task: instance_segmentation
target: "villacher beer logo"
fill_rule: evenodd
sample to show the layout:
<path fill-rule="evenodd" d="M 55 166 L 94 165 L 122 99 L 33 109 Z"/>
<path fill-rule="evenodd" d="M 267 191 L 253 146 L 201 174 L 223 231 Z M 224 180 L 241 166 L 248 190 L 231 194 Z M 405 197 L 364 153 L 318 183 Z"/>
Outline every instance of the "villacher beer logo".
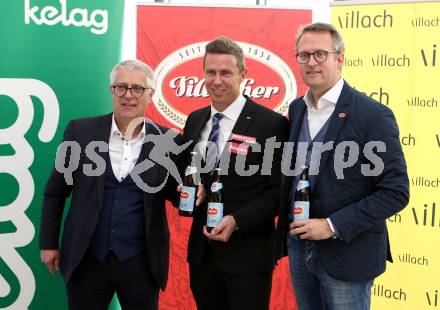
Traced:
<path fill-rule="evenodd" d="M 180 197 L 183 199 L 190 199 L 191 197 L 190 193 L 186 191 L 182 191 Z"/>
<path fill-rule="evenodd" d="M 214 216 L 218 214 L 218 209 L 216 208 L 209 207 L 207 213 L 208 211 L 208 215 Z"/>
<path fill-rule="evenodd" d="M 303 211 L 304 211 L 302 207 L 294 207 L 294 213 L 295 215 L 299 215 L 303 213 Z"/>
<path fill-rule="evenodd" d="M 185 123 L 187 115 L 193 111 L 210 104 L 209 96 L 205 88 L 205 82 L 203 76 L 203 58 L 207 41 L 196 43 L 180 48 L 169 55 L 156 67 L 155 72 L 157 78 L 156 89 L 153 100 L 155 106 L 162 116 L 176 126 L 182 128 Z M 243 42 L 237 42 L 242 48 L 246 58 L 247 75 L 241 86 L 241 92 L 255 101 L 282 114 L 286 114 L 290 103 L 297 95 L 297 84 L 293 73 L 288 65 L 276 54 L 262 47 Z"/>

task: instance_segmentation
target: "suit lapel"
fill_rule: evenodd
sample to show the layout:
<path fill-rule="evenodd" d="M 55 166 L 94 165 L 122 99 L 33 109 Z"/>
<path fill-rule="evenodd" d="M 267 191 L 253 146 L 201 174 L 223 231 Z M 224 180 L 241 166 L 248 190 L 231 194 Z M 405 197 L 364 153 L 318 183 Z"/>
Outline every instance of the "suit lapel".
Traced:
<path fill-rule="evenodd" d="M 154 164 L 152 167 L 141 174 L 143 182 L 147 184 L 155 184 L 155 180 L 156 180 L 158 176 L 157 177 L 158 170 L 157 163 L 154 162 Z M 147 142 L 151 140 L 147 139 L 145 144 L 144 142 L 142 146 L 145 160 L 150 160 L 150 153 L 153 148 L 155 145 L 153 142 Z M 145 136 L 149 135 L 155 135 L 157 136 L 163 132 L 158 132 L 158 130 L 152 125 L 152 121 L 148 121 L 146 122 L 145 123 Z M 148 194 L 149 193 L 144 193 L 144 195 Z"/>
<path fill-rule="evenodd" d="M 112 113 L 107 115 L 106 115 L 100 120 L 93 136 L 95 137 L 95 141 L 105 141 L 109 146 L 109 141 L 111 128 L 112 124 Z M 96 180 L 97 182 L 98 204 L 98 208 L 100 209 L 102 205 L 104 189 L 105 178 L 106 172 L 98 176 Z M 109 150 L 104 154 L 106 160 L 109 159 Z M 107 169 L 112 169 L 112 167 L 107 167 Z M 111 164 L 110 160 L 107 161 Z"/>
<path fill-rule="evenodd" d="M 195 119 L 196 123 L 195 123 L 194 127 L 189 134 L 191 134 L 191 136 L 189 136 L 189 140 L 193 140 L 193 148 L 200 138 L 202 130 L 210 118 L 211 114 L 211 110 L 210 106 L 207 106 L 202 112 L 199 119 Z"/>
<path fill-rule="evenodd" d="M 295 106 L 292 107 L 292 111 L 290 114 L 290 127 L 289 142 L 294 142 L 290 168 L 295 167 L 297 150 L 299 134 L 301 129 L 302 122 L 305 114 L 306 108 L 305 102 L 302 99 L 294 103 Z M 282 173 L 282 179 L 281 184 L 282 188 L 290 188 L 293 180 L 293 176 L 286 176 Z"/>
<path fill-rule="evenodd" d="M 291 124 L 290 128 L 290 132 L 289 141 L 295 143 L 295 151 L 296 149 L 299 135 L 306 110 L 306 106 L 304 101 L 302 100 L 294 104 L 299 105 L 298 107 L 294 107 L 294 112 L 291 116 L 290 124 Z"/>
<path fill-rule="evenodd" d="M 333 112 L 330 119 L 330 123 L 325 137 L 324 142 L 325 143 L 332 141 L 334 142 L 332 151 L 327 151 L 322 154 L 318 175 L 317 175 L 315 184 L 315 188 L 318 188 L 318 183 L 324 167 L 326 166 L 330 156 L 330 154 L 334 154 L 335 145 L 342 128 L 344 124 L 350 116 L 349 110 L 350 106 L 349 89 L 350 86 L 344 81 L 344 85 L 340 96 Z"/>
<path fill-rule="evenodd" d="M 188 129 L 185 125 L 185 128 L 189 131 L 183 133 L 186 137 L 186 141 L 192 141 L 189 149 L 197 152 L 202 151 L 198 149 L 200 148 L 194 149 L 201 138 L 201 133 L 204 127 L 209 120 L 211 116 L 211 110 L 210 106 L 206 106 L 197 117 L 193 118 L 191 125 Z M 205 164 L 204 154 L 200 154 L 203 165 Z M 192 159 L 186 159 L 188 161 Z"/>
<path fill-rule="evenodd" d="M 239 134 L 245 134 L 250 125 L 253 123 L 255 115 L 254 116 L 255 110 L 255 103 L 251 102 L 248 98 L 232 130 L 232 133 Z M 228 140 L 231 138 L 230 136 Z"/>
<path fill-rule="evenodd" d="M 251 100 L 247 99 L 245 104 L 232 130 L 230 136 L 226 139 L 226 143 L 223 150 L 222 149 L 221 158 L 229 155 L 229 147 L 230 142 L 233 134 L 244 135 L 245 137 L 248 133 L 248 129 L 253 122 L 255 118 L 255 111 L 256 113 L 255 104 Z M 233 156 L 236 154 L 231 153 L 230 155 Z"/>

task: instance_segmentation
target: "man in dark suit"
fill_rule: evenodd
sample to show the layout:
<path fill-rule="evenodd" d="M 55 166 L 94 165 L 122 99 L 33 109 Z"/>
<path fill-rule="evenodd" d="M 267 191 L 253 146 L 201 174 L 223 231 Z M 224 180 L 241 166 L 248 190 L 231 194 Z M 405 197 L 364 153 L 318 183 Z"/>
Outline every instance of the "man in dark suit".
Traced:
<path fill-rule="evenodd" d="M 264 174 L 261 170 L 266 139 L 273 138 L 280 142 L 287 138 L 288 126 L 286 118 L 254 102 L 240 93 L 240 84 L 246 76 L 243 51 L 237 44 L 228 38 L 220 37 L 207 44 L 203 67 L 206 88 L 212 100 L 212 105 L 189 114 L 184 130 L 184 141 L 193 141 L 193 148 L 201 154 L 205 162 L 210 161 L 206 145 L 208 140 L 215 144 L 217 156 L 215 162 L 222 158 L 230 158 L 229 164 L 219 164 L 223 169 L 220 177 L 223 187 L 224 218 L 209 234 L 206 229 L 207 209 L 206 203 L 195 210 L 188 246 L 188 260 L 190 268 L 190 284 L 198 309 L 203 310 L 251 309 L 256 310 L 269 308 L 272 274 L 274 263 L 273 247 L 274 233 L 274 218 L 278 210 L 280 173 L 281 149 L 275 149 L 271 172 Z M 246 169 L 251 165 L 260 167 L 254 175 L 245 176 L 234 168 L 245 160 Z M 207 189 L 212 183 L 211 173 L 202 174 L 202 181 Z M 217 141 L 211 140 L 215 126 L 219 132 Z M 262 146 L 261 152 L 254 146 L 258 143 Z M 215 118 L 217 123 L 213 124 Z"/>
<path fill-rule="evenodd" d="M 168 274 L 169 252 L 169 233 L 164 199 L 175 201 L 179 197 L 176 189 L 177 183 L 172 177 L 166 177 L 171 168 L 154 161 L 152 154 L 164 145 L 170 145 L 168 140 L 162 145 L 154 144 L 152 137 L 170 137 L 166 129 L 142 117 L 154 91 L 154 72 L 145 64 L 137 60 L 128 60 L 115 66 L 110 75 L 110 89 L 113 100 L 113 113 L 97 117 L 74 120 L 69 123 L 64 133 L 64 141 L 78 146 L 78 153 L 73 146 L 64 160 L 57 155 L 57 166 L 52 172 L 45 188 L 41 220 L 40 240 L 41 258 L 52 274 L 60 270 L 67 287 L 69 309 L 107 309 L 115 291 L 123 309 L 157 309 L 159 288 L 165 289 Z M 59 234 L 66 198 L 71 195 L 71 204 L 64 222 L 64 230 L 59 248 Z M 72 175 L 71 180 L 61 172 L 64 166 L 74 165 L 75 159 L 79 165 Z M 86 149 L 98 141 L 104 145 L 96 149 Z"/>
<path fill-rule="evenodd" d="M 290 124 L 290 134 L 289 141 L 294 142 L 293 155 L 293 165 L 306 161 L 306 165 L 310 167 L 311 202 L 309 219 L 296 222 L 289 222 L 289 214 L 292 210 L 298 177 L 282 176 L 280 212 L 277 228 L 277 258 L 289 254 L 292 278 L 299 310 L 338 309 L 362 310 L 370 307 L 370 289 L 374 279 L 385 271 L 386 260 L 391 258 L 385 219 L 405 208 L 409 198 L 408 181 L 405 161 L 399 139 L 398 125 L 391 110 L 352 88 L 341 77 L 341 71 L 344 60 L 344 48 L 342 37 L 332 25 L 317 23 L 305 26 L 299 33 L 296 42 L 296 55 L 303 81 L 310 87 L 305 95 L 293 101 L 289 108 Z"/>

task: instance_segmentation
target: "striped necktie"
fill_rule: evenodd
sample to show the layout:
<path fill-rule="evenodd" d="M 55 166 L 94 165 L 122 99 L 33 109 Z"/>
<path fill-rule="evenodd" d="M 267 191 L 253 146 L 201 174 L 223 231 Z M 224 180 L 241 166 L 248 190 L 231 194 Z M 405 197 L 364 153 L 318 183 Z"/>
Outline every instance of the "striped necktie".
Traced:
<path fill-rule="evenodd" d="M 209 167 L 210 169 L 214 169 L 219 157 L 218 154 L 219 150 L 218 149 L 218 139 L 220 132 L 220 125 L 219 127 L 220 120 L 225 116 L 221 113 L 217 113 L 212 116 L 212 129 L 209 135 L 208 142 L 212 143 L 208 143 L 206 150 L 206 158 L 205 156 L 206 167 Z"/>

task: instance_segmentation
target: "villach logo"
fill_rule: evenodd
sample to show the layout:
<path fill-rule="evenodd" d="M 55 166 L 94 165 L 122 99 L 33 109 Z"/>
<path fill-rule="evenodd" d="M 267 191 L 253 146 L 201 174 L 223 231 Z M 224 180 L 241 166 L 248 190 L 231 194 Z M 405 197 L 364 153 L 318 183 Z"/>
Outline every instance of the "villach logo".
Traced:
<path fill-rule="evenodd" d="M 165 58 L 155 69 L 157 88 L 152 100 L 162 116 L 176 126 L 182 128 L 185 123 L 187 115 L 194 110 L 210 103 L 205 86 L 205 80 L 201 77 L 205 47 L 208 41 L 191 44 L 178 49 Z M 237 42 L 242 48 L 246 58 L 246 64 L 249 69 L 247 77 L 241 84 L 241 92 L 261 104 L 282 114 L 286 114 L 290 102 L 296 97 L 297 87 L 294 75 L 290 68 L 281 58 L 271 51 L 259 46 L 243 42 Z"/>
<path fill-rule="evenodd" d="M 30 0 L 25 0 L 25 14 L 24 19 L 26 24 L 30 24 L 32 22 L 37 25 L 42 25 L 53 26 L 61 23 L 65 27 L 73 26 L 74 27 L 84 27 L 89 28 L 91 32 L 97 35 L 101 35 L 106 33 L 108 29 L 108 11 L 97 9 L 89 13 L 88 9 L 84 8 L 68 8 L 67 0 L 59 0 L 59 7 L 51 6 L 40 7 L 36 5 L 31 5 Z"/>
<path fill-rule="evenodd" d="M 0 138 L 1 144 L 9 144 L 14 150 L 14 155 L 0 156 L 0 173 L 5 173 L 15 178 L 19 188 L 17 196 L 11 203 L 0 207 L 0 223 L 10 221 L 16 228 L 16 232 L 0 234 L 0 257 L 14 274 L 20 284 L 20 291 L 15 301 L 5 309 L 27 309 L 33 299 L 35 291 L 35 281 L 32 270 L 18 252 L 17 248 L 25 247 L 34 239 L 35 229 L 33 224 L 26 214 L 27 209 L 33 200 L 35 187 L 34 181 L 29 169 L 34 160 L 34 152 L 32 147 L 26 140 L 25 136 L 33 122 L 34 114 L 34 109 L 31 97 L 35 96 L 43 103 L 44 114 L 41 128 L 38 133 L 38 138 L 45 143 L 51 141 L 56 131 L 59 117 L 59 108 L 58 101 L 54 92 L 48 85 L 38 80 L 30 79 L 14 79 L 0 78 L 0 95 L 6 95 L 14 100 L 18 108 L 18 115 L 16 120 L 10 127 L 0 129 Z M 7 279 L 0 273 L 0 298 L 6 297 L 12 292 L 12 288 Z"/>

